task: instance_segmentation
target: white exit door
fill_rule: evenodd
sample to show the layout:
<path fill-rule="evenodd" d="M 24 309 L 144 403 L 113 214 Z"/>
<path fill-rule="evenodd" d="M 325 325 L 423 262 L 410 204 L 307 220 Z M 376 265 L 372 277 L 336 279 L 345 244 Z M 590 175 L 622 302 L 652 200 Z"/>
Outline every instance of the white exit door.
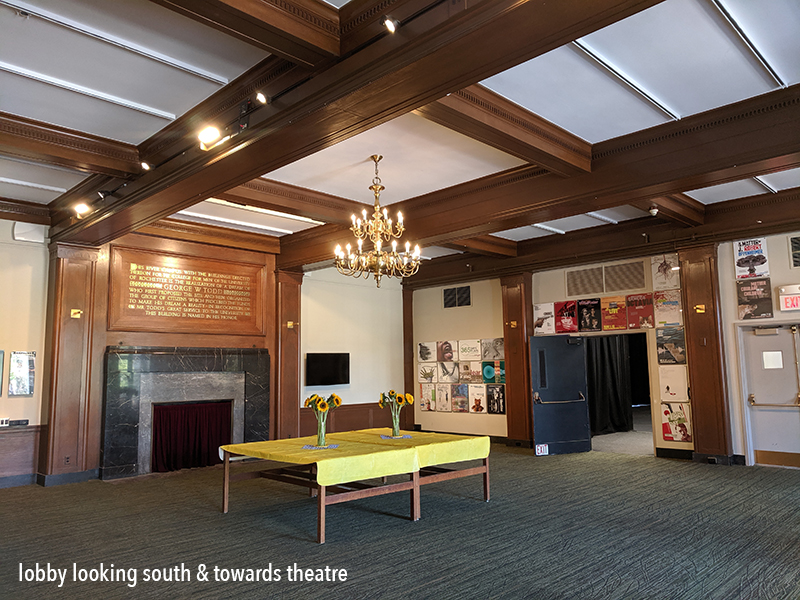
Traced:
<path fill-rule="evenodd" d="M 800 467 L 800 373 L 798 365 L 798 351 L 800 340 L 797 324 L 771 328 L 742 328 L 742 346 L 745 369 L 744 394 L 747 403 L 745 407 L 750 445 L 750 457 L 755 463 Z"/>

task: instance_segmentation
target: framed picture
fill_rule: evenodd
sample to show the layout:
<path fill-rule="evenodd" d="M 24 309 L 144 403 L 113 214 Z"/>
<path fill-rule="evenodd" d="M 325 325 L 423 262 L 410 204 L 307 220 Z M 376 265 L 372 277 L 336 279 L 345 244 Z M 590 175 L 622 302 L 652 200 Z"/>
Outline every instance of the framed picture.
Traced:
<path fill-rule="evenodd" d="M 0 397 L 2 397 L 3 383 L 3 379 L 4 357 L 4 351 L 0 349 Z"/>
<path fill-rule="evenodd" d="M 30 396 L 34 394 L 35 371 L 35 351 L 27 352 L 12 351 L 10 355 L 8 394 L 10 396 Z"/>

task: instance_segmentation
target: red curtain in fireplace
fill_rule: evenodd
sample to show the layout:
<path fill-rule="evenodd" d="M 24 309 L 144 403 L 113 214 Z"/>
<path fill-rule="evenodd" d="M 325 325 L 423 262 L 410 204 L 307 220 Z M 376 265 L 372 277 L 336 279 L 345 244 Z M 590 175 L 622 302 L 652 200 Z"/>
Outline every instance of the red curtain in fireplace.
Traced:
<path fill-rule="evenodd" d="M 165 472 L 194 467 L 203 467 L 221 463 L 218 451 L 219 446 L 231 443 L 231 401 L 216 402 L 161 404 L 153 404 L 152 445 L 152 455 L 151 468 L 152 472 Z"/>

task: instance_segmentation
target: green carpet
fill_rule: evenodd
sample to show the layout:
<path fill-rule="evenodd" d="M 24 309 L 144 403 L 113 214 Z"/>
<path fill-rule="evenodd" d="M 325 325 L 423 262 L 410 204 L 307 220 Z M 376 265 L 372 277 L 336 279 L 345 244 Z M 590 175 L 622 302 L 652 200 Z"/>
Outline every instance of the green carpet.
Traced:
<path fill-rule="evenodd" d="M 49 488 L 30 486 L 0 490 L 3 530 L 0 537 L 0 598 L 28 599 L 65 598 L 199 598 L 460 599 L 464 598 L 555 599 L 800 599 L 800 471 L 759 467 L 731 467 L 599 452 L 536 458 L 531 451 L 493 444 L 491 458 L 492 502 L 482 503 L 480 476 L 425 486 L 422 491 L 422 521 L 410 523 L 408 493 L 400 493 L 328 507 L 327 544 L 315 544 L 315 503 L 299 488 L 259 479 L 232 484 L 230 514 L 220 514 L 221 468 L 212 468 L 110 483 L 97 481 Z M 213 569 L 266 569 L 271 563 L 281 574 L 281 582 L 214 582 Z M 136 569 L 136 587 L 124 582 L 73 582 L 73 562 L 78 569 L 117 568 Z M 287 581 L 286 567 L 295 564 L 305 569 L 344 568 L 348 573 L 346 582 Z M 63 588 L 56 583 L 19 582 L 19 562 L 25 569 L 49 566 L 68 570 Z M 144 569 L 169 569 L 182 564 L 191 572 L 192 581 L 144 582 Z M 197 582 L 196 574 L 201 563 L 212 571 L 208 582 Z"/>

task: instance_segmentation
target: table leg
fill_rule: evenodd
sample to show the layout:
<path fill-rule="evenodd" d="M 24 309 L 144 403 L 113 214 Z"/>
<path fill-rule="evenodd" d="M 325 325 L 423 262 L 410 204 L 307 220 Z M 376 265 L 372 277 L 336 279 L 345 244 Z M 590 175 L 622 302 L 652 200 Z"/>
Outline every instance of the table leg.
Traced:
<path fill-rule="evenodd" d="M 224 467 L 223 488 L 222 513 L 228 513 L 229 486 L 230 464 L 230 453 L 226 451 L 223 451 L 223 461 Z"/>
<path fill-rule="evenodd" d="M 317 491 L 318 507 L 317 539 L 319 544 L 325 543 L 325 526 L 326 504 L 326 486 L 319 486 Z"/>
<path fill-rule="evenodd" d="M 487 503 L 490 499 L 490 490 L 489 467 L 489 461 L 488 457 L 483 459 L 483 463 L 485 470 L 483 477 L 484 487 L 484 499 Z"/>
<path fill-rule="evenodd" d="M 411 479 L 413 483 L 413 487 L 410 491 L 410 498 L 411 504 L 410 509 L 412 521 L 418 521 L 421 517 L 420 488 L 419 481 L 420 483 L 420 478 L 419 471 L 416 471 L 411 474 Z"/>
<path fill-rule="evenodd" d="M 313 497 L 317 496 L 317 491 L 314 487 L 310 487 L 309 490 L 309 497 Z M 311 473 L 315 475 L 317 471 L 317 467 L 316 463 L 311 465 Z"/>

